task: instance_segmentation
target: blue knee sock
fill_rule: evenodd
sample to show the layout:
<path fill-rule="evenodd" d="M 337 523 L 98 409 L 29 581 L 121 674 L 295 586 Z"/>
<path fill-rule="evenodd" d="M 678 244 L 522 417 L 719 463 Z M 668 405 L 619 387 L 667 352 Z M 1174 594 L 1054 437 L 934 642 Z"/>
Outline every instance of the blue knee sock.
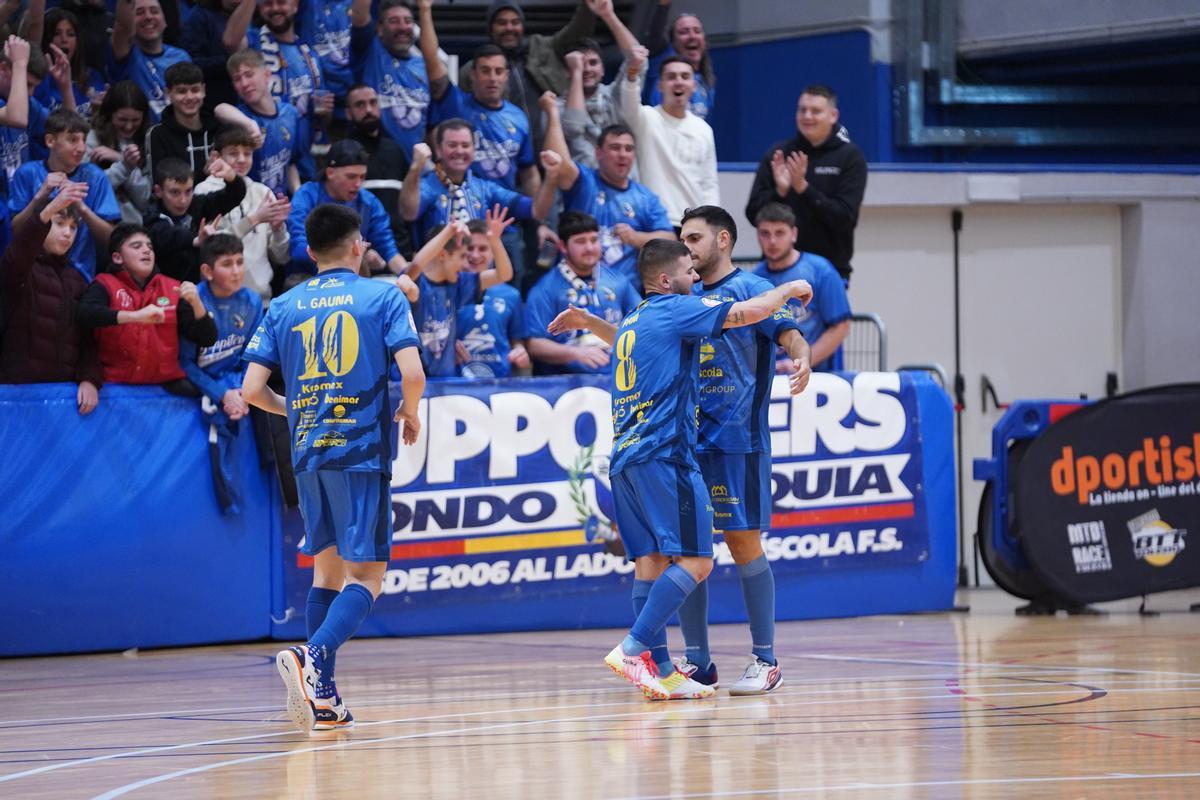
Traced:
<path fill-rule="evenodd" d="M 711 657 L 708 634 L 708 582 L 706 581 L 698 585 L 680 607 L 678 612 L 681 631 L 685 642 L 687 659 L 704 671 L 711 665 Z"/>
<path fill-rule="evenodd" d="M 309 639 L 309 650 L 314 659 L 316 667 L 323 672 L 325 668 L 325 663 L 336 650 L 356 632 L 371 610 L 374 598 L 369 590 L 359 584 L 349 583 L 331 602 L 325 619 L 318 629 Z"/>
<path fill-rule="evenodd" d="M 775 584 L 770 564 L 765 555 L 738 567 L 752 640 L 752 654 L 769 664 L 775 665 L 774 644 L 775 612 Z"/>
<path fill-rule="evenodd" d="M 660 632 L 655 641 L 646 643 L 650 648 L 652 658 L 657 664 L 662 675 L 668 675 L 674 670 L 667 647 L 666 627 Z M 632 592 L 633 609 L 636 617 L 640 615 L 645 605 L 654 582 L 635 579 Z"/>
<path fill-rule="evenodd" d="M 309 593 L 306 606 L 306 620 L 307 636 L 311 639 L 323 623 L 326 618 L 330 605 L 340 592 L 335 590 L 313 586 Z M 335 653 L 330 653 L 324 662 L 321 678 L 322 683 L 333 683 L 335 671 Z"/>
<path fill-rule="evenodd" d="M 678 565 L 672 564 L 652 585 L 645 604 L 623 645 L 627 655 L 632 655 L 650 647 L 660 633 L 664 631 L 667 623 L 690 593 L 695 590 L 697 583 L 687 571 Z"/>

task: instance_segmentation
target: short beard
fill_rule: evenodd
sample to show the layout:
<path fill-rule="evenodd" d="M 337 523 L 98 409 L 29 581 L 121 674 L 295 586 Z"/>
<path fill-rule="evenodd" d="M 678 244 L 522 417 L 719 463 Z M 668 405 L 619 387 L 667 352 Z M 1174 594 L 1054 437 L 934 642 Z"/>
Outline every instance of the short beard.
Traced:
<path fill-rule="evenodd" d="M 354 123 L 356 129 L 362 133 L 370 137 L 379 136 L 381 125 L 379 118 L 366 118 Z"/>

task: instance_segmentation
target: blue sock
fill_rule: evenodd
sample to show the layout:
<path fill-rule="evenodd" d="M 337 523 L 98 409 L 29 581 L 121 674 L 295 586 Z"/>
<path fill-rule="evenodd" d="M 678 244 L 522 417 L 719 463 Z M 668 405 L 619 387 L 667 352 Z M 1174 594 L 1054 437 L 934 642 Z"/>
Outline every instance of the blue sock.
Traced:
<path fill-rule="evenodd" d="M 696 589 L 697 583 L 687 571 L 677 564 L 672 564 L 654 581 L 647 598 L 646 603 L 630 631 L 625 643 L 627 656 L 635 653 L 629 647 L 640 644 L 648 648 L 660 633 L 663 633 L 668 622 L 689 594 Z"/>
<path fill-rule="evenodd" d="M 307 635 L 310 639 L 322 625 L 327 615 L 330 605 L 340 592 L 335 590 L 313 586 L 309 593 L 306 606 L 306 621 Z M 335 653 L 331 653 L 325 658 L 320 683 L 333 684 L 335 671 Z"/>
<path fill-rule="evenodd" d="M 678 612 L 681 631 L 683 635 L 686 648 L 685 652 L 688 661 L 705 671 L 712 662 L 708 635 L 708 584 L 706 580 L 697 586 L 680 607 Z"/>
<path fill-rule="evenodd" d="M 666 631 L 665 626 L 654 642 L 647 643 L 650 648 L 652 658 L 657 664 L 662 675 L 669 675 L 674 669 L 670 659 L 667 643 Z M 635 579 L 632 592 L 633 609 L 636 617 L 640 615 L 645 605 L 654 582 Z"/>
<path fill-rule="evenodd" d="M 765 554 L 748 563 L 738 566 L 752 640 L 752 654 L 767 663 L 774 665 L 776 661 L 774 653 L 775 604 L 775 585 L 772 570 Z"/>
<path fill-rule="evenodd" d="M 370 591 L 358 584 L 350 583 L 331 602 L 325 619 L 318 629 L 309 639 L 309 650 L 313 657 L 317 668 L 324 672 L 325 664 L 338 648 L 356 632 L 371 610 L 374 599 Z"/>

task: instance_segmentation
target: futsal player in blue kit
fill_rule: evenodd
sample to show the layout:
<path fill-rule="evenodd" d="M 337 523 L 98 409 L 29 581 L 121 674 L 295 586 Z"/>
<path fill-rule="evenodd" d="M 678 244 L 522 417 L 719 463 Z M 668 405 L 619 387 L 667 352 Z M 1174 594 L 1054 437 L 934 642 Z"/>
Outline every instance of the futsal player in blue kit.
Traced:
<path fill-rule="evenodd" d="M 287 714 L 301 730 L 347 728 L 354 722 L 334 683 L 335 653 L 361 626 L 379 593 L 390 552 L 390 468 L 393 456 L 387 404 L 388 368 L 393 359 L 400 369 L 403 400 L 395 414 L 405 444 L 413 445 L 419 432 L 418 405 L 425 383 L 409 303 L 394 285 L 358 276 L 368 244 L 361 239 L 359 214 L 344 206 L 329 204 L 316 207 L 305 220 L 309 255 L 317 265 L 317 275 L 274 300 L 243 355 L 249 363 L 242 389 L 244 400 L 268 412 L 287 416 L 292 440 L 292 457 L 306 535 L 302 552 L 314 557 L 313 586 L 307 602 L 308 643 L 280 651 L 275 662 L 287 689 Z M 272 368 L 283 370 L 286 398 L 266 387 Z"/>
<path fill-rule="evenodd" d="M 551 334 L 584 327 L 612 345 L 614 357 L 611 386 L 614 437 L 610 470 L 619 533 L 629 557 L 635 560 L 634 610 L 637 618 L 627 637 L 606 656 L 604 663 L 654 700 L 711 697 L 716 690 L 692 680 L 674 668 L 667 651 L 665 625 L 711 571 L 713 520 L 708 491 L 696 462 L 698 387 L 702 339 L 719 339 L 725 329 L 753 325 L 768 318 L 792 296 L 807 302 L 812 292 L 806 281 L 791 282 L 736 302 L 695 297 L 691 289 L 698 278 L 687 247 L 678 242 L 658 239 L 647 242 L 637 261 L 646 299 L 616 327 L 576 306 L 564 311 L 548 326 Z"/>
<path fill-rule="evenodd" d="M 752 327 L 705 340 L 701 345 L 698 461 L 713 502 L 715 526 L 722 531 L 739 573 L 752 639 L 752 655 L 739 680 L 729 689 L 732 695 L 763 694 L 783 685 L 781 671 L 774 654 L 775 588 L 771 568 L 762 548 L 761 531 L 770 526 L 772 493 L 768 411 L 778 343 L 792 360 L 791 392 L 796 395 L 806 387 L 810 376 L 810 349 L 790 311 L 782 309 Z M 682 219 L 681 238 L 703 283 L 696 286 L 694 292 L 709 303 L 736 301 L 757 295 L 773 286 L 771 282 L 735 267 L 730 259 L 736 239 L 736 224 L 727 211 L 712 205 L 687 210 Z M 707 584 L 689 596 L 678 612 L 687 655 L 676 667 L 700 683 L 716 687 L 719 679 L 709 651 L 707 625 L 708 595 Z"/>

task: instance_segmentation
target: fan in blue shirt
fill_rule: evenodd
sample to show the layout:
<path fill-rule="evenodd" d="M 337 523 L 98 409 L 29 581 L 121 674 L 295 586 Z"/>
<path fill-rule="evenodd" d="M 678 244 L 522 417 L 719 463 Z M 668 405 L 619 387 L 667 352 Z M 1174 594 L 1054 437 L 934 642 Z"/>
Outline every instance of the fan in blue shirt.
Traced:
<path fill-rule="evenodd" d="M 367 0 L 327 0 L 317 2 L 301 2 L 295 28 L 299 38 L 316 52 L 323 72 L 324 88 L 343 98 L 354 81 L 351 63 L 351 34 L 353 25 L 369 25 L 371 18 L 371 3 Z"/>
<path fill-rule="evenodd" d="M 612 346 L 615 358 L 611 380 L 613 440 L 609 472 L 615 500 L 618 531 L 629 557 L 635 559 L 634 606 L 637 618 L 627 637 L 604 659 L 609 667 L 654 699 L 712 697 L 715 688 L 698 684 L 672 665 L 666 645 L 665 625 L 712 570 L 714 516 L 696 461 L 696 414 L 702 338 L 719 339 L 724 329 L 755 324 L 772 314 L 790 297 L 805 294 L 807 284 L 789 284 L 737 303 L 701 298 L 690 293 L 697 276 L 687 247 L 673 241 L 659 240 L 648 243 L 638 259 L 646 299 L 616 327 L 574 305 L 548 326 L 552 333 L 584 327 Z"/>
<path fill-rule="evenodd" d="M 525 335 L 524 305 L 518 290 L 509 283 L 499 282 L 486 289 L 469 304 L 459 308 L 457 327 L 459 374 L 464 377 L 508 377 L 514 368 L 528 368 L 531 363 L 523 342 Z M 473 220 L 466 224 L 470 234 L 466 257 L 466 269 L 481 275 L 491 271 L 494 255 L 487 224 L 481 220 Z M 506 255 L 501 247 L 494 256 Z"/>
<path fill-rule="evenodd" d="M 123 0 L 117 3 L 107 68 L 111 81 L 132 80 L 143 90 L 149 102 L 153 122 L 158 122 L 163 109 L 168 105 L 165 76 L 166 69 L 176 63 L 191 60 L 187 52 L 162 42 L 166 23 L 159 0 Z"/>
<path fill-rule="evenodd" d="M 576 211 L 567 211 L 560 216 L 558 232 L 566 256 L 535 284 L 527 296 L 526 321 L 529 353 L 538 374 L 579 373 L 604 374 L 609 372 L 611 355 L 607 345 L 585 330 L 549 336 L 545 333 L 551 321 L 570 305 L 583 308 L 615 326 L 638 305 L 641 296 L 622 276 L 600 265 L 599 225 L 592 216 Z"/>
<path fill-rule="evenodd" d="M 40 102 L 29 97 L 27 123 L 25 127 L 11 127 L 0 124 L 0 187 L 7 195 L 9 182 L 18 168 L 24 163 L 32 159 L 45 157 L 45 123 L 50 113 Z M 0 109 L 7 108 L 6 101 L 0 100 Z"/>
<path fill-rule="evenodd" d="M 810 252 L 800 253 L 795 250 L 798 233 L 792 209 L 780 203 L 771 203 L 764 207 L 757 217 L 757 236 L 765 258 L 752 268 L 754 273 L 776 285 L 790 280 L 803 279 L 813 286 L 814 300 L 806 307 L 794 302 L 787 306 L 811 347 L 813 367 L 817 372 L 842 369 L 842 343 L 849 333 L 851 312 L 844 280 L 828 260 Z M 790 371 L 790 360 L 782 354 L 777 364 L 781 371 Z"/>
<path fill-rule="evenodd" d="M 213 464 L 214 485 L 221 509 L 229 513 L 238 513 L 241 497 L 241 480 L 234 451 L 240 420 L 248 414 L 249 408 L 242 396 L 241 387 L 245 369 L 242 355 L 263 314 L 261 297 L 243 286 L 244 266 L 242 241 L 231 233 L 218 233 L 206 237 L 200 247 L 201 273 L 204 278 L 198 289 L 199 296 L 216 323 L 218 339 L 211 347 L 199 347 L 181 336 L 179 352 L 180 365 L 189 381 L 203 393 L 202 409 L 208 421 L 210 454 Z"/>
<path fill-rule="evenodd" d="M 437 55 L 438 43 L 431 16 L 428 25 L 422 24 L 421 46 L 433 102 L 431 122 L 437 123 L 451 119 L 465 119 L 473 126 L 475 135 L 475 161 L 471 169 L 477 176 L 497 181 L 512 190 L 518 189 L 530 196 L 536 193 L 540 180 L 535 159 L 530 123 L 524 111 L 504 99 L 508 85 L 510 69 L 505 53 L 495 44 L 484 45 L 475 51 L 472 63 L 472 93 L 468 94 L 449 82 L 448 71 Z"/>
<path fill-rule="evenodd" d="M 249 48 L 262 53 L 270 75 L 269 88 L 274 99 L 292 104 L 308 122 L 313 115 L 327 117 L 333 110 L 333 95 L 326 90 L 321 56 L 299 33 L 297 28 L 298 0 L 277 0 L 256 4 L 264 24 L 261 28 L 249 26 L 255 5 L 254 0 L 241 0 L 241 4 L 230 16 L 223 39 L 227 46 L 232 42 L 238 42 L 237 50 Z M 336 2 L 309 3 L 319 9 L 342 4 Z M 314 92 L 325 91 L 324 99 L 316 99 Z"/>
<path fill-rule="evenodd" d="M 453 377 L 458 375 L 457 360 L 458 322 L 460 309 L 474 303 L 480 292 L 512 278 L 512 265 L 500 240 L 504 229 L 513 222 L 501 205 L 488 210 L 486 217 L 487 241 L 495 262 L 494 268 L 478 272 L 465 269 L 471 234 L 466 224 L 459 220 L 435 230 L 432 237 L 414 257 L 409 276 L 415 280 L 420 290 L 416 311 L 416 327 L 420 337 L 426 373 L 432 377 Z"/>
<path fill-rule="evenodd" d="M 335 203 L 351 208 L 357 212 L 363 223 L 362 235 L 371 248 L 364 258 L 364 266 L 371 274 L 387 271 L 398 275 L 408 266 L 396 246 L 387 213 L 382 204 L 371 192 L 363 190 L 369 157 L 364 147 L 355 140 L 343 139 L 330 148 L 321 180 L 303 184 L 294 196 L 287 224 L 289 233 L 293 271 L 312 272 L 313 266 L 307 251 L 308 244 L 304 223 L 312 209 L 322 204 Z"/>
<path fill-rule="evenodd" d="M 649 241 L 656 238 L 674 239 L 674 230 L 661 199 L 648 188 L 629 177 L 635 162 L 636 149 L 634 133 L 624 124 L 610 125 L 601 131 L 595 151 L 598 167 L 594 169 L 572 160 L 562 130 L 558 107 L 548 92 L 539 102 L 546 120 L 546 147 L 559 153 L 565 161 L 558 175 L 558 187 L 562 190 L 564 208 L 590 214 L 599 222 L 603 264 L 624 276 L 636 290 L 641 286 L 636 264 L 638 251 Z"/>
<path fill-rule="evenodd" d="M 411 154 L 413 147 L 424 140 L 429 118 L 430 95 L 424 60 L 412 47 L 414 32 L 412 12 L 404 0 L 382 0 L 379 6 L 377 26 L 354 27 L 351 41 L 354 70 L 362 82 L 374 87 L 379 95 L 381 122 L 385 133 L 401 145 L 406 154 Z"/>

